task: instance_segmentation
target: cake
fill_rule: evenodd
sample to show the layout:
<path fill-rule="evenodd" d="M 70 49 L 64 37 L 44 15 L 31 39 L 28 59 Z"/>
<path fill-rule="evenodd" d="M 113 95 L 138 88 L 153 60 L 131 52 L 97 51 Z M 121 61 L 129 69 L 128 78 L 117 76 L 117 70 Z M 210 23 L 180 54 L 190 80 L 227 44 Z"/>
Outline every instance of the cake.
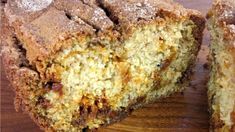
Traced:
<path fill-rule="evenodd" d="M 11 0 L 6 3 L 4 10 L 8 24 L 6 24 L 6 33 L 10 34 L 3 39 L 3 48 L 2 53 L 4 65 L 7 76 L 10 80 L 16 94 L 15 101 L 15 105 L 17 110 L 21 109 L 30 115 L 30 116 L 44 131 L 77 131 L 91 129 L 95 129 L 119 121 L 127 116 L 134 110 L 157 99 L 165 97 L 173 93 L 182 91 L 187 86 L 191 71 L 201 44 L 205 21 L 202 15 L 197 11 L 183 8 L 182 6 L 170 0 L 68 0 Z"/>
<path fill-rule="evenodd" d="M 210 55 L 209 59 L 211 64 L 210 73 L 210 79 L 208 85 L 208 94 L 211 116 L 211 131 L 220 131 L 222 132 L 235 131 L 235 0 L 214 0 L 212 8 L 207 15 L 208 19 L 208 28 L 211 34 Z"/>

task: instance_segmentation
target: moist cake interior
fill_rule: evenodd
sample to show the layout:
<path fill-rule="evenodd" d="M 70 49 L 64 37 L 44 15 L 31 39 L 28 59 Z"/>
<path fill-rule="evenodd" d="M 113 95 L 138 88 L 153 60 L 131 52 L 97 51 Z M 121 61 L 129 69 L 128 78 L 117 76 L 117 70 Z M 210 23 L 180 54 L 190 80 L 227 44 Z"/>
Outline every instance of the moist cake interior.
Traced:
<path fill-rule="evenodd" d="M 51 126 L 58 130 L 67 129 L 74 129 L 74 120 L 78 125 L 86 125 L 90 128 L 97 127 L 105 122 L 109 122 L 110 118 L 98 117 L 94 120 L 93 116 L 100 110 L 108 108 L 116 111 L 120 111 L 130 105 L 130 102 L 137 102 L 140 96 L 143 98 L 142 102 L 149 102 L 153 98 L 158 98 L 170 92 L 177 91 L 182 88 L 178 86 L 182 81 L 183 76 L 191 62 L 196 57 L 194 53 L 196 48 L 195 41 L 192 32 L 195 26 L 191 20 L 173 21 L 175 20 L 168 20 L 157 23 L 157 22 L 137 28 L 133 28 L 130 35 L 122 41 L 116 41 L 104 40 L 97 42 L 93 42 L 91 37 L 85 37 L 85 41 L 74 41 L 72 46 L 59 52 L 51 62 L 46 70 L 47 75 L 51 78 L 52 82 L 47 82 L 46 87 L 50 90 L 39 96 L 48 101 L 51 107 L 41 110 L 39 105 L 39 110 L 48 118 L 53 122 Z M 86 118 L 86 122 L 76 121 L 85 110 L 88 114 L 82 118 Z M 84 124 L 78 124 L 82 122 Z"/>
<path fill-rule="evenodd" d="M 234 103 L 235 91 L 234 92 L 235 84 L 234 78 L 235 72 L 235 67 L 234 63 L 235 61 L 233 55 L 230 53 L 232 52 L 231 47 L 228 40 L 224 39 L 224 31 L 222 27 L 219 27 L 217 22 L 213 16 L 209 21 L 210 23 L 209 27 L 208 27 L 210 31 L 212 40 L 211 42 L 210 49 L 210 55 L 211 63 L 211 68 L 210 79 L 208 85 L 208 98 L 212 101 L 208 103 L 211 104 L 211 109 L 213 113 L 212 117 L 215 118 L 212 120 L 216 121 L 220 118 L 226 125 L 224 129 L 231 129 L 228 127 L 233 125 L 231 112 L 232 114 L 235 107 Z M 219 122 L 215 124 L 215 128 L 222 126 Z M 234 27 L 233 23 L 230 25 Z"/>

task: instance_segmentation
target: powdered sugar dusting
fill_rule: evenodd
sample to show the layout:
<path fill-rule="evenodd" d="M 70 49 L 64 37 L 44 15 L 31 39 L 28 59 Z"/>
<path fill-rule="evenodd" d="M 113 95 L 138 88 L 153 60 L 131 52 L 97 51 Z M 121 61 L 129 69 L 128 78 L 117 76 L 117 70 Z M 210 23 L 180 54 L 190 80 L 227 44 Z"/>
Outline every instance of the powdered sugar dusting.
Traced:
<path fill-rule="evenodd" d="M 235 25 L 231 24 L 226 26 L 228 27 L 230 33 L 235 34 Z M 232 42 L 234 43 L 232 43 L 235 48 L 235 41 Z"/>
<path fill-rule="evenodd" d="M 21 0 L 17 1 L 18 8 L 19 7 L 27 11 L 37 11 L 41 10 L 45 8 L 51 4 L 53 0 Z"/>
<path fill-rule="evenodd" d="M 105 14 L 103 10 L 99 8 L 95 8 L 92 16 L 91 20 L 93 23 L 100 24 L 99 27 L 100 25 L 101 29 L 105 29 L 113 26 L 112 22 L 111 21 Z"/>
<path fill-rule="evenodd" d="M 100 20 L 104 20 L 105 19 L 104 15 L 105 16 L 101 9 L 97 8 L 99 9 L 95 9 L 93 13 L 93 15 L 91 19 L 91 21 L 92 21 L 96 22 Z"/>
<path fill-rule="evenodd" d="M 232 25 L 228 25 L 228 26 L 230 30 L 230 31 L 235 33 L 235 25 L 231 24 Z"/>
<path fill-rule="evenodd" d="M 130 12 L 134 14 L 135 14 L 136 17 L 133 19 L 134 18 L 130 18 L 133 20 L 139 18 L 150 19 L 155 16 L 155 11 L 154 7 L 151 6 L 148 2 L 144 1 L 145 2 L 129 3 L 125 3 L 123 7 L 122 7 L 125 12 Z"/>
<path fill-rule="evenodd" d="M 233 17 L 233 11 L 229 11 L 225 10 L 222 15 L 225 19 Z"/>

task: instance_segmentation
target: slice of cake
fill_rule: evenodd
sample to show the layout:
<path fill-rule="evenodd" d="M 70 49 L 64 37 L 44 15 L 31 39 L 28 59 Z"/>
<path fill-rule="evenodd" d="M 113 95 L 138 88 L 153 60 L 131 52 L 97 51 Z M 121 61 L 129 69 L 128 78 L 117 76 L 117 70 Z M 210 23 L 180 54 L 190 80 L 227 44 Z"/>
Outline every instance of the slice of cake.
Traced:
<path fill-rule="evenodd" d="M 5 11 L 9 24 L 13 29 L 15 33 L 4 40 L 6 44 L 3 50 L 3 57 L 6 71 L 16 93 L 16 104 L 17 108 L 23 108 L 42 129 L 49 131 L 74 131 L 97 128 L 120 120 L 125 117 L 135 109 L 159 98 L 164 97 L 172 93 L 183 90 L 187 84 L 190 71 L 195 61 L 201 43 L 205 20 L 199 12 L 183 8 L 182 6 L 170 0 L 100 0 L 96 1 L 80 0 L 13 0 L 6 4 Z"/>
<path fill-rule="evenodd" d="M 208 93 L 211 115 L 211 131 L 219 131 L 224 132 L 235 131 L 235 0 L 215 0 L 212 8 L 208 14 L 208 29 L 210 30 L 211 36 L 210 55 L 211 67 L 210 80 L 208 86 Z"/>

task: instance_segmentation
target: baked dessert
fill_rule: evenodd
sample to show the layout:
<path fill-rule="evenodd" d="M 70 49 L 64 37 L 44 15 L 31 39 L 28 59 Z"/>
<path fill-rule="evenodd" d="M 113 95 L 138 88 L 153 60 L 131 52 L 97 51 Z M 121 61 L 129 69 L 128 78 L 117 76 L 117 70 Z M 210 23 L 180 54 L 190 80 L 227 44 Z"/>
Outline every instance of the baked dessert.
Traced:
<path fill-rule="evenodd" d="M 211 131 L 221 131 L 225 132 L 230 131 L 235 131 L 235 71 L 235 0 L 215 0 L 211 9 L 208 14 L 208 28 L 211 34 L 210 55 L 211 67 L 210 80 L 208 84 L 208 95 L 210 107 L 211 117 Z"/>
<path fill-rule="evenodd" d="M 5 12 L 10 26 L 14 30 L 11 36 L 4 40 L 6 44 L 3 49 L 3 56 L 6 72 L 13 85 L 16 95 L 15 103 L 17 108 L 23 108 L 42 129 L 48 131 L 74 131 L 97 128 L 120 120 L 125 117 L 133 110 L 157 99 L 178 91 L 182 91 L 187 84 L 189 75 L 191 68 L 195 61 L 202 39 L 202 34 L 205 24 L 205 20 L 199 12 L 184 8 L 180 5 L 170 0 L 102 0 L 95 1 L 81 0 L 43 0 L 39 1 L 33 0 L 12 0 L 7 3 L 5 7 Z"/>

